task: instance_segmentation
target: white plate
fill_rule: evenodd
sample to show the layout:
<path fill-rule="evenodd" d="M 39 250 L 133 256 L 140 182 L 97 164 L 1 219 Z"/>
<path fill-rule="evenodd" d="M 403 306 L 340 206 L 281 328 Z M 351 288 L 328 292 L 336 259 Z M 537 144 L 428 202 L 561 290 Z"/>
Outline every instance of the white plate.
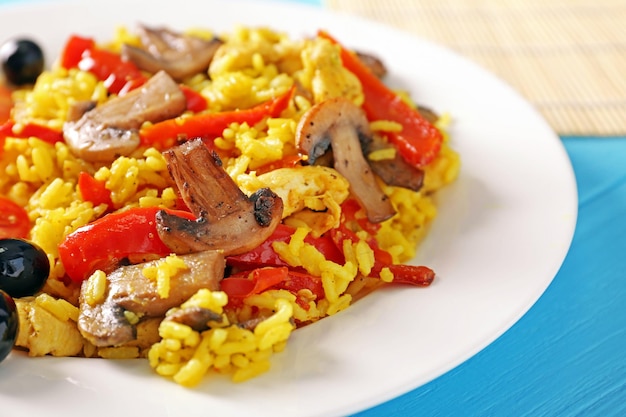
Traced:
<path fill-rule="evenodd" d="M 48 57 L 54 57 L 71 32 L 108 39 L 118 23 L 132 27 L 137 22 L 163 24 L 180 30 L 194 25 L 229 31 L 235 24 L 262 25 L 285 30 L 297 37 L 313 35 L 319 27 L 327 30 L 347 46 L 379 54 L 389 66 L 393 85 L 408 89 L 419 102 L 453 115 L 452 144 L 462 155 L 462 172 L 458 181 L 440 196 L 440 213 L 415 262 L 432 266 L 439 276 L 430 288 L 396 288 L 374 293 L 346 311 L 296 332 L 284 352 L 273 357 L 271 372 L 244 384 L 234 384 L 222 377 L 209 377 L 199 388 L 188 390 L 153 374 L 145 361 L 113 361 L 86 359 L 27 358 L 13 353 L 0 366 L 0 402 L 3 415 L 89 416 L 148 415 L 155 417 L 315 415 L 344 415 L 374 406 L 419 386 L 462 363 L 501 335 L 532 306 L 557 273 L 571 241 L 577 214 L 575 179 L 567 156 L 559 140 L 535 110 L 506 85 L 477 66 L 440 47 L 374 23 L 305 6 L 257 1 L 210 1 L 158 2 L 108 0 L 73 3 L 45 3 L 1 10 L 0 41 L 15 35 L 30 35 L 45 45 Z"/>

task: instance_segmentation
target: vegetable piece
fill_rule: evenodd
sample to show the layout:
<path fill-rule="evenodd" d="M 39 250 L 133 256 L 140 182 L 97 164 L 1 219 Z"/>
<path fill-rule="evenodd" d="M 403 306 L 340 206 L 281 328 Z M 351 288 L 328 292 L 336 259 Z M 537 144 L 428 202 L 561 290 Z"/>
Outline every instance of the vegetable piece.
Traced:
<path fill-rule="evenodd" d="M 202 95 L 191 88 L 181 83 L 180 88 L 185 96 L 186 100 L 186 108 L 190 111 L 196 113 L 206 110 L 208 105 L 206 99 Z"/>
<path fill-rule="evenodd" d="M 358 218 L 357 214 L 357 210 L 353 200 L 347 200 L 342 206 L 342 211 L 345 217 L 339 227 L 330 231 L 330 235 L 338 248 L 342 248 L 344 240 L 348 240 L 354 243 L 358 242 L 360 239 L 352 228 L 356 226 L 350 223 L 356 222 L 359 228 L 368 233 L 370 238 L 366 241 L 374 253 L 375 262 L 370 273 L 370 277 L 379 278 L 383 269 L 386 268 L 395 275 L 393 281 L 395 283 L 419 286 L 429 286 L 433 281 L 435 277 L 435 272 L 431 269 L 425 266 L 418 266 L 402 264 L 394 264 L 393 259 L 390 253 L 380 248 L 374 237 L 375 233 L 380 227 L 380 225 L 371 223 L 366 219 Z"/>
<path fill-rule="evenodd" d="M 224 257 L 219 251 L 204 251 L 179 257 L 188 267 L 169 277 L 169 291 L 166 297 L 161 297 L 156 280 L 146 277 L 143 272 L 145 267 L 158 267 L 159 259 L 145 263 L 120 267 L 106 276 L 106 294 L 102 301 L 91 304 L 86 300 L 90 298 L 88 280 L 81 287 L 78 327 L 82 335 L 96 346 L 114 346 L 136 340 L 136 330 L 134 325 L 130 323 L 124 313 L 128 311 L 141 318 L 162 317 L 170 309 L 180 305 L 201 289 L 219 290 L 219 283 L 224 273 Z"/>
<path fill-rule="evenodd" d="M 18 86 L 34 83 L 39 75 L 43 72 L 44 66 L 44 55 L 40 46 L 35 42 L 29 39 L 14 39 L 8 41 L 0 47 L 0 59 L 2 63 L 2 68 L 7 80 L 11 83 Z"/>
<path fill-rule="evenodd" d="M 122 56 L 136 64 L 138 68 L 148 72 L 155 73 L 161 70 L 165 71 L 173 78 L 179 81 L 198 73 L 206 71 L 216 51 L 223 43 L 219 38 L 208 40 L 163 28 L 153 28 L 140 25 L 137 30 L 142 43 L 141 47 L 125 44 L 122 48 Z"/>
<path fill-rule="evenodd" d="M 224 279 L 220 282 L 220 289 L 228 295 L 230 301 L 235 298 L 243 299 L 249 296 L 261 293 L 269 288 L 286 280 L 289 271 L 287 267 L 265 267 L 255 269 L 251 271 L 246 271 L 229 277 Z"/>
<path fill-rule="evenodd" d="M 39 292 L 44 285 L 48 277 L 50 270 L 50 264 L 47 255 L 42 248 L 35 244 L 22 239 L 12 239 L 0 239 L 0 289 L 3 290 L 13 297 L 21 297 L 33 295 Z"/>
<path fill-rule="evenodd" d="M 17 309 L 14 301 L 11 296 L 2 290 L 0 290 L 0 362 L 6 358 L 13 348 L 16 340 L 19 326 Z"/>
<path fill-rule="evenodd" d="M 184 140 L 201 137 L 207 139 L 213 139 L 218 136 L 232 123 L 245 123 L 252 126 L 267 117 L 277 117 L 288 107 L 294 88 L 274 99 L 258 105 L 249 109 L 216 113 L 202 113 L 181 119 L 166 120 L 143 128 L 140 132 L 142 144 L 156 147 L 164 150 L 173 141 Z"/>
<path fill-rule="evenodd" d="M 122 96 L 134 89 L 144 84 L 148 80 L 135 65 L 135 64 L 124 59 L 119 54 L 106 50 L 97 48 L 93 39 L 73 35 L 69 38 L 64 48 L 60 61 L 62 66 L 67 69 L 76 68 L 90 72 L 103 82 L 110 93 L 116 94 Z"/>
<path fill-rule="evenodd" d="M 111 161 L 121 155 L 127 155 L 133 151 L 140 145 L 139 128 L 145 122 L 157 122 L 175 117 L 185 111 L 186 105 L 185 96 L 175 82 L 164 72 L 159 72 L 152 77 L 139 89 L 134 90 L 122 97 L 116 97 L 86 113 L 77 122 L 65 122 L 64 127 L 64 137 L 72 152 L 83 159 L 94 162 L 106 162 Z"/>
<path fill-rule="evenodd" d="M 66 43 L 61 54 L 60 61 L 60 65 L 65 69 L 77 68 L 85 52 L 91 49 L 95 48 L 95 41 L 91 38 L 83 37 L 76 35 L 72 35 Z"/>
<path fill-rule="evenodd" d="M 81 282 L 98 269 L 108 272 L 113 271 L 123 260 L 138 261 L 169 255 L 172 251 L 160 240 L 156 228 L 156 213 L 162 209 L 153 206 L 145 208 L 133 208 L 123 211 L 109 214 L 89 224 L 78 229 L 67 236 L 59 246 L 59 255 L 68 276 L 73 282 Z M 171 210 L 166 211 L 181 218 L 195 219 L 195 216 L 188 212 Z"/>
<path fill-rule="evenodd" d="M 370 166 L 363 156 L 361 137 L 364 141 L 371 136 L 367 119 L 361 109 L 350 101 L 341 97 L 329 99 L 317 104 L 307 111 L 301 118 L 296 131 L 296 143 L 299 149 L 308 156 L 308 162 L 312 164 L 331 147 L 333 152 L 334 168 L 346 178 L 350 184 L 351 191 L 366 211 L 371 222 L 379 223 L 395 215 L 395 211 L 387 195 L 382 191 Z"/>
<path fill-rule="evenodd" d="M 387 137 L 398 149 L 403 158 L 416 167 L 422 167 L 428 164 L 439 152 L 443 138 L 441 132 L 421 115 L 418 110 L 409 105 L 390 89 L 375 75 L 369 69 L 357 56 L 340 45 L 341 49 L 341 57 L 344 66 L 358 77 L 362 85 L 365 100 L 362 106 L 370 120 L 385 120 L 394 121 L 402 125 L 402 132 L 388 132 Z M 339 45 L 340 44 L 326 32 L 320 31 L 319 36 L 326 38 Z"/>
<path fill-rule="evenodd" d="M 98 206 L 105 203 L 109 209 L 113 208 L 113 203 L 111 197 L 111 192 L 105 187 L 105 183 L 96 179 L 88 173 L 83 171 L 79 174 L 78 183 L 78 188 L 83 200 L 91 202 L 94 206 Z"/>
<path fill-rule="evenodd" d="M 8 198 L 0 196 L 0 239 L 9 238 L 26 238 L 31 228 L 31 224 L 27 213 L 24 208 L 23 208 Z"/>
<path fill-rule="evenodd" d="M 56 144 L 54 143 L 64 141 L 62 132 L 49 128 L 49 127 L 33 123 L 29 123 L 24 125 L 18 125 L 12 120 L 10 119 L 0 126 L 0 146 L 6 137 L 11 137 L 25 139 L 32 137 L 35 137 L 50 144 Z"/>
<path fill-rule="evenodd" d="M 244 253 L 237 255 L 232 255 L 227 257 L 227 265 L 247 270 L 258 268 L 265 266 L 289 266 L 286 262 L 282 260 L 274 250 L 272 246 L 274 242 L 288 242 L 295 231 L 293 227 L 280 223 L 273 233 L 264 242 L 252 249 Z M 345 261 L 343 254 L 337 247 L 334 242 L 329 236 L 325 235 L 318 237 L 313 237 L 309 233 L 303 241 L 312 245 L 325 256 L 326 259 L 342 265 Z"/>
<path fill-rule="evenodd" d="M 267 188 L 260 189 L 248 198 L 221 166 L 221 162 L 217 154 L 209 150 L 201 139 L 195 139 L 164 152 L 164 156 L 168 164 L 168 168 L 186 204 L 197 217 L 196 221 L 162 211 L 157 214 L 157 230 L 162 241 L 173 251 L 180 254 L 204 250 L 218 249 L 223 251 L 226 256 L 245 252 L 259 245 L 273 233 L 282 218 L 283 202 L 277 195 Z"/>
<path fill-rule="evenodd" d="M 12 97 L 12 90 L 3 85 L 0 85 L 0 124 L 4 124 L 8 120 L 10 119 L 13 106 L 14 105 Z M 2 142 L 0 139 L 0 149 L 2 149 Z"/>

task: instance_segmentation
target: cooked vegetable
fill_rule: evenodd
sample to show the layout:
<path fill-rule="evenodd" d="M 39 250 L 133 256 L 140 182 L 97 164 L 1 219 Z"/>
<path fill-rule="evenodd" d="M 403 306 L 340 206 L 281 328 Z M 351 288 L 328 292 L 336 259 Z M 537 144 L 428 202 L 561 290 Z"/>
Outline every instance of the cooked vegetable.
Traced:
<path fill-rule="evenodd" d="M 34 83 L 37 78 L 42 72 L 44 68 L 44 55 L 40 46 L 35 42 L 29 39 L 14 39 L 8 41 L 0 47 L 0 59 L 2 63 L 2 68 L 7 80 L 11 83 L 18 86 Z"/>
<path fill-rule="evenodd" d="M 370 120 L 383 120 L 394 121 L 402 125 L 402 132 L 389 132 L 387 136 L 390 142 L 396 145 L 403 158 L 416 167 L 422 167 L 430 162 L 439 152 L 443 138 L 441 132 L 420 114 L 418 110 L 412 107 L 387 86 L 353 53 L 342 46 L 341 58 L 345 67 L 357 76 L 361 83 L 365 99 L 362 106 Z M 338 44 L 330 35 L 324 32 L 319 32 L 320 36 L 324 37 Z"/>
<path fill-rule="evenodd" d="M 186 204 L 197 217 L 194 221 L 161 210 L 157 215 L 157 230 L 162 241 L 173 251 L 180 254 L 204 250 L 222 250 L 225 256 L 243 253 L 257 246 L 270 236 L 282 219 L 283 202 L 277 195 L 267 188 L 262 189 L 247 197 L 221 166 L 221 162 L 216 154 L 210 151 L 201 139 L 196 139 L 173 148 L 164 153 L 170 171 Z"/>
<path fill-rule="evenodd" d="M 176 32 L 166 28 L 153 28 L 143 25 L 139 25 L 137 31 L 142 43 L 141 47 L 125 44 L 124 43 L 121 56 L 136 64 L 138 68 L 151 73 L 155 73 L 161 70 L 165 71 L 173 78 L 179 81 L 194 74 L 206 71 L 216 51 L 223 42 L 217 38 L 207 40 L 197 37 Z"/>
<path fill-rule="evenodd" d="M 0 362 L 6 358 L 12 350 L 16 340 L 19 325 L 18 321 L 19 321 L 15 303 L 11 296 L 2 290 L 0 290 Z"/>
<path fill-rule="evenodd" d="M 142 271 L 147 267 L 156 267 L 157 261 L 121 267 L 106 276 L 106 293 L 102 301 L 92 304 L 88 301 L 90 288 L 89 281 L 85 281 L 81 287 L 80 310 L 78 325 L 81 334 L 96 346 L 114 346 L 129 342 L 136 338 L 136 328 L 129 321 L 124 312 L 130 312 L 139 318 L 162 317 L 169 309 L 178 306 L 202 288 L 217 290 L 224 273 L 224 258 L 220 251 L 205 251 L 181 256 L 188 268 L 170 277 L 168 297 L 162 297 L 158 290 L 158 282 L 146 277 Z"/>
<path fill-rule="evenodd" d="M 268 117 L 278 117 L 287 107 L 293 93 L 293 88 L 283 95 L 249 109 L 215 113 L 203 112 L 180 119 L 165 120 L 143 128 L 140 133 L 142 144 L 153 146 L 164 149 L 180 140 L 186 140 L 200 137 L 208 139 L 213 139 L 218 136 L 232 123 L 246 124 L 252 126 Z"/>
<path fill-rule="evenodd" d="M 69 234 L 59 246 L 59 254 L 69 278 L 76 282 L 81 282 L 98 269 L 109 272 L 115 269 L 123 262 L 130 260 L 137 262 L 170 254 L 171 250 L 162 242 L 157 233 L 155 215 L 161 210 L 157 207 L 134 208 L 119 212 L 109 214 Z M 176 217 L 196 218 L 190 212 L 176 211 Z"/>
<path fill-rule="evenodd" d="M 61 55 L 60 62 L 63 67 L 68 69 L 75 68 L 90 72 L 103 81 L 109 92 L 115 94 L 122 96 L 145 83 L 147 79 L 135 65 L 131 62 L 124 60 L 119 54 L 103 49 L 97 47 L 93 39 L 73 35 L 69 38 Z"/>
<path fill-rule="evenodd" d="M 0 239 L 9 238 L 25 238 L 29 233 L 31 226 L 30 220 L 25 209 L 6 197 L 0 196 Z"/>
<path fill-rule="evenodd" d="M 179 116 L 186 108 L 186 101 L 185 96 L 175 82 L 164 72 L 159 72 L 148 80 L 140 89 L 133 90 L 122 97 L 113 98 L 100 106 L 87 112 L 77 122 L 66 122 L 63 129 L 66 142 L 72 151 L 78 156 L 88 161 L 111 161 L 122 155 L 128 155 L 140 145 L 139 129 L 144 122 L 157 122 Z"/>
<path fill-rule="evenodd" d="M 308 156 L 308 162 L 312 164 L 331 147 L 333 152 L 334 168 L 344 176 L 349 181 L 351 191 L 366 210 L 368 218 L 373 222 L 381 222 L 393 216 L 395 211 L 387 195 L 383 192 L 378 184 L 370 166 L 364 158 L 360 139 L 371 137 L 367 118 L 360 108 L 347 99 L 341 98 L 335 98 L 326 100 L 314 106 L 302 116 L 298 125 L 296 137 L 296 143 L 300 150 Z"/>
<path fill-rule="evenodd" d="M 33 295 L 39 292 L 44 285 L 48 277 L 50 269 L 50 264 L 46 253 L 37 245 L 22 239 L 0 239 L 0 288 L 9 294 L 13 297 L 21 297 Z"/>

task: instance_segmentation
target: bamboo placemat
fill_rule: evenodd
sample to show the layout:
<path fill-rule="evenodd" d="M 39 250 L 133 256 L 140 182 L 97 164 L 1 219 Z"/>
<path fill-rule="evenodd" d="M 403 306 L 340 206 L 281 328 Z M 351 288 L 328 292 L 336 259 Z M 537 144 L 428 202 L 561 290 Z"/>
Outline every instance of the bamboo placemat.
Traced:
<path fill-rule="evenodd" d="M 626 0 L 351 0 L 323 0 L 324 5 L 330 9 L 353 13 L 394 26 L 446 46 L 475 61 L 512 85 L 541 112 L 556 132 L 562 135 L 626 135 Z"/>

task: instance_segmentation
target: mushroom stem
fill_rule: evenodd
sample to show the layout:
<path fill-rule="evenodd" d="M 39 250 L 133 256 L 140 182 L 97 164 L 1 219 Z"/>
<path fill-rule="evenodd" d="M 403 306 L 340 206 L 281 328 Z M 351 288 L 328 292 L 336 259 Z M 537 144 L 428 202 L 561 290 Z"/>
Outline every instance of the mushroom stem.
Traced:
<path fill-rule="evenodd" d="M 328 130 L 333 146 L 334 168 L 348 180 L 352 192 L 361 205 L 367 207 L 367 218 L 374 223 L 379 223 L 393 216 L 395 212 L 387 195 L 381 190 L 372 170 L 362 153 L 358 134 L 352 125 L 339 123 Z M 335 143 L 341 141 L 341 146 L 336 146 Z"/>
<path fill-rule="evenodd" d="M 367 213 L 368 218 L 371 222 L 378 223 L 390 218 L 396 213 L 388 197 L 381 188 L 368 162 L 364 157 L 361 140 L 368 142 L 371 137 L 368 121 L 363 110 L 345 98 L 338 97 L 329 99 L 315 105 L 303 115 L 298 125 L 296 133 L 296 143 L 301 152 L 307 155 L 309 164 L 313 164 L 322 159 L 321 156 L 328 152 L 332 148 L 334 168 L 348 180 L 352 193 Z"/>

